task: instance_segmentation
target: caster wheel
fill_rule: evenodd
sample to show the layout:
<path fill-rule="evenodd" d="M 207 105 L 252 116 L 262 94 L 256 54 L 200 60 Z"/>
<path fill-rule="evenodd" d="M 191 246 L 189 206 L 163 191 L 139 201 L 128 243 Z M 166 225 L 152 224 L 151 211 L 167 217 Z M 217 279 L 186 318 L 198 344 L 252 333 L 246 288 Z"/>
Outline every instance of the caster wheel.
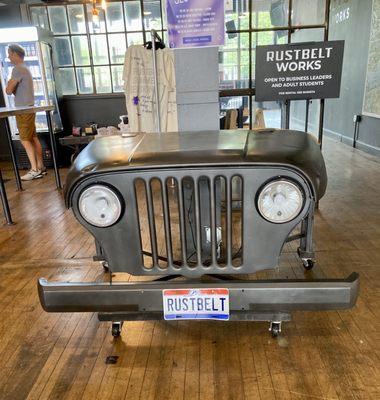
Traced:
<path fill-rule="evenodd" d="M 108 262 L 104 261 L 103 263 L 102 261 L 102 267 L 103 265 L 104 272 L 109 272 L 109 267 Z"/>
<path fill-rule="evenodd" d="M 120 337 L 123 324 L 123 322 L 113 322 L 112 324 L 112 328 L 111 332 L 113 337 L 115 338 L 119 338 Z"/>
<path fill-rule="evenodd" d="M 274 338 L 278 337 L 281 332 L 281 322 L 272 322 L 271 321 L 269 330 L 270 332 L 272 337 Z"/>
<path fill-rule="evenodd" d="M 303 259 L 302 261 L 303 265 L 306 270 L 311 270 L 314 266 L 314 261 L 310 259 Z"/>

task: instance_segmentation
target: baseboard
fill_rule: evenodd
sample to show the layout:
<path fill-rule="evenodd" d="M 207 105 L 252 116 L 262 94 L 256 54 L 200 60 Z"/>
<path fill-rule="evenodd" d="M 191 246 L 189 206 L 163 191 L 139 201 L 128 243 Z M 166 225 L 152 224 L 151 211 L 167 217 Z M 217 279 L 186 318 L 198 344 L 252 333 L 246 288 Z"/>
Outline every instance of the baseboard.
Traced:
<path fill-rule="evenodd" d="M 333 138 L 338 141 L 350 146 L 351 147 L 353 147 L 353 139 L 349 137 L 343 135 L 331 130 L 325 128 L 324 130 L 324 134 L 329 137 Z M 362 151 L 375 156 L 380 157 L 380 148 L 375 146 L 370 145 L 359 140 L 356 143 L 356 148 Z"/>
<path fill-rule="evenodd" d="M 326 136 L 330 137 L 351 147 L 353 147 L 354 142 L 353 139 L 336 132 L 325 128 L 322 133 L 326 134 Z M 356 148 L 367 153 L 377 157 L 380 157 L 380 148 L 375 146 L 371 146 L 370 144 L 362 142 L 358 139 L 356 142 Z"/>
<path fill-rule="evenodd" d="M 356 148 L 370 154 L 375 156 L 380 157 L 380 148 L 378 147 L 372 146 L 367 144 L 360 141 L 357 141 L 356 144 Z"/>
<path fill-rule="evenodd" d="M 338 141 L 343 143 L 353 148 L 353 138 L 346 136 L 329 129 L 324 128 L 324 135 Z M 375 156 L 380 157 L 380 148 L 375 146 L 370 145 L 359 140 L 356 143 L 356 148 L 362 151 Z M 298 118 L 292 117 L 292 121 L 301 126 L 304 126 L 304 121 Z M 318 128 L 314 124 L 310 123 L 309 126 L 309 132 L 317 132 Z"/>
<path fill-rule="evenodd" d="M 352 147 L 353 145 L 353 139 L 349 137 L 345 136 L 334 131 L 326 128 L 324 128 L 324 135 L 325 135 L 338 141 L 348 145 Z"/>

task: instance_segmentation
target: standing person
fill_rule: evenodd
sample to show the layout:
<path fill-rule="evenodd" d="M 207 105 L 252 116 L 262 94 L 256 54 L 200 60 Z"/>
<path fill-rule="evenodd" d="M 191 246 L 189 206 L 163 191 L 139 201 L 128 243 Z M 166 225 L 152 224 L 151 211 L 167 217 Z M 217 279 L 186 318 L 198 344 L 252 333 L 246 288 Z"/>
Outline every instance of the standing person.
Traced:
<path fill-rule="evenodd" d="M 15 106 L 34 106 L 34 94 L 33 79 L 31 73 L 24 62 L 25 51 L 19 44 L 12 44 L 8 46 L 8 56 L 12 64 L 15 65 L 12 71 L 11 78 L 8 83 L 5 91 L 9 95 L 13 94 L 15 97 Z M 35 120 L 35 112 L 28 114 L 16 115 L 16 122 L 21 142 L 26 151 L 31 167 L 30 171 L 21 177 L 22 180 L 27 181 L 40 178 L 47 172 L 43 162 L 42 149 L 41 145 L 36 133 Z"/>

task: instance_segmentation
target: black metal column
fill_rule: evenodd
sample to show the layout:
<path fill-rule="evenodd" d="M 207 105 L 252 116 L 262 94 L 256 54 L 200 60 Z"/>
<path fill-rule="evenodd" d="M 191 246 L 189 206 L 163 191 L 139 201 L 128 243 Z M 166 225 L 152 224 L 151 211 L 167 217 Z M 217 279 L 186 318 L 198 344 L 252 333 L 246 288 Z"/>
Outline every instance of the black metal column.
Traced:
<path fill-rule="evenodd" d="M 325 99 L 321 99 L 320 102 L 320 108 L 319 125 L 318 138 L 318 142 L 320 146 L 321 149 L 322 147 L 323 135 L 324 117 L 325 103 Z M 329 34 L 329 30 L 330 8 L 330 0 L 326 0 L 325 9 L 325 20 L 324 37 L 324 41 L 328 41 Z"/>
<path fill-rule="evenodd" d="M 1 170 L 0 171 L 0 195 L 3 208 L 6 221 L 8 225 L 12 225 L 13 223 L 10 210 L 8 201 L 5 189 L 4 181 L 3 180 Z"/>
<path fill-rule="evenodd" d="M 57 161 L 57 153 L 55 140 L 51 117 L 51 113 L 50 111 L 46 111 L 47 122 L 48 124 L 49 134 L 52 152 L 53 165 L 54 167 L 55 178 L 57 189 L 62 189 L 62 188 Z"/>
<path fill-rule="evenodd" d="M 289 100 L 285 100 L 285 129 L 289 129 L 290 127 L 290 107 L 291 101 Z"/>
<path fill-rule="evenodd" d="M 4 118 L 5 126 L 9 149 L 11 155 L 12 165 L 16 181 L 17 186 L 17 190 L 21 191 L 22 190 L 23 190 L 21 181 L 17 165 L 15 153 L 15 150 L 12 138 L 11 131 L 9 124 L 8 117 Z"/>
<path fill-rule="evenodd" d="M 308 98 L 306 101 L 305 121 L 305 130 L 304 130 L 307 134 L 308 130 L 309 114 L 310 101 Z"/>
<path fill-rule="evenodd" d="M 293 4 L 293 0 L 289 0 L 288 19 L 288 26 L 287 39 L 287 43 L 290 44 L 291 43 L 291 39 L 292 29 L 290 28 L 292 25 L 292 16 Z M 285 104 L 285 129 L 289 129 L 290 127 L 290 111 L 291 101 L 286 99 Z"/>

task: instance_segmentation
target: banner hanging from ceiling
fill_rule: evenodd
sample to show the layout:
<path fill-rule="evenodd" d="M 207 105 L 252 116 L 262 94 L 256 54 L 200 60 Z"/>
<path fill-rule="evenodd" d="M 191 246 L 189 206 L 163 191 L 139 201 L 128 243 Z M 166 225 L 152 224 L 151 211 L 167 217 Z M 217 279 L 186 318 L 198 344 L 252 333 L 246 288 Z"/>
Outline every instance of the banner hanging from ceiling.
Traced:
<path fill-rule="evenodd" d="M 219 46 L 224 44 L 224 36 L 225 32 L 224 21 L 224 1 L 220 0 L 167 0 L 167 15 L 169 42 L 169 47 L 174 48 L 194 47 L 215 46 Z"/>

